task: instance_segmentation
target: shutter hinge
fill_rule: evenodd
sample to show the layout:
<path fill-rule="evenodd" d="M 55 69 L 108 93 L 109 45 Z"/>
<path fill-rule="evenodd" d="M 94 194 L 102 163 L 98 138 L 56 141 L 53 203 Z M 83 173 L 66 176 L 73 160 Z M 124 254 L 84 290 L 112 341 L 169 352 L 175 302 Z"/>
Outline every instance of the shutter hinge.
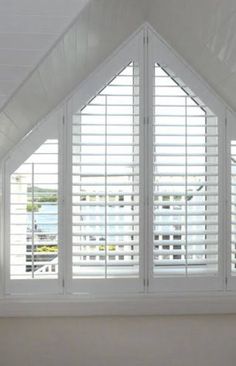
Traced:
<path fill-rule="evenodd" d="M 144 34 L 143 41 L 144 45 L 147 44 L 148 46 L 149 39 L 148 38 L 148 34 Z"/>
<path fill-rule="evenodd" d="M 62 287 L 65 288 L 65 281 L 66 280 L 62 279 Z"/>
<path fill-rule="evenodd" d="M 149 123 L 149 116 L 145 116 L 147 117 L 143 117 L 144 125 L 148 125 Z"/>
<path fill-rule="evenodd" d="M 225 285 L 227 288 L 228 281 L 228 277 L 226 275 L 225 280 Z"/>
<path fill-rule="evenodd" d="M 145 288 L 148 288 L 149 286 L 149 278 L 147 278 L 143 280 L 143 284 Z"/>
<path fill-rule="evenodd" d="M 65 123 L 65 116 L 63 115 L 62 120 L 63 126 Z"/>

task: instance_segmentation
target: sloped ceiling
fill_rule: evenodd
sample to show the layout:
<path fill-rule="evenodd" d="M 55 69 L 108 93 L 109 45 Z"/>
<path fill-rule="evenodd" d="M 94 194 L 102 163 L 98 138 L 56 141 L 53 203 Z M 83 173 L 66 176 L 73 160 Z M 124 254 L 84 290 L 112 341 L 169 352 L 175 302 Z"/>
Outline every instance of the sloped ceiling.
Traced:
<path fill-rule="evenodd" d="M 166 41 L 199 73 L 226 102 L 230 107 L 236 111 L 236 0 L 170 0 L 150 0 L 149 15 L 149 22 Z"/>
<path fill-rule="evenodd" d="M 141 25 L 146 17 L 145 14 L 146 4 L 141 0 L 91 0 L 79 13 L 76 20 L 68 31 L 57 44 L 31 75 L 27 78 L 25 82 L 9 100 L 0 113 L 0 157 L 4 155 L 10 148 L 31 130 L 33 126 L 49 112 L 74 89 L 76 85 L 85 78 L 129 36 L 133 32 Z"/>
<path fill-rule="evenodd" d="M 78 17 L 69 30 L 40 64 L 35 71 L 28 76 L 24 83 L 5 104 L 0 114 L 0 158 L 18 141 L 42 118 L 49 112 L 61 101 L 107 57 L 134 31 L 144 22 L 148 21 L 157 31 L 215 90 L 235 111 L 236 109 L 236 47 L 236 4 L 235 0 L 124 0 L 89 0 L 85 6 L 77 9 Z M 45 9 L 50 8 L 55 11 L 55 2 L 62 3 L 64 0 L 38 0 L 39 12 L 45 15 Z M 63 13 L 67 20 L 66 15 L 70 9 L 76 13 L 74 6 L 80 2 L 76 0 L 66 0 L 64 3 L 72 4 L 57 14 L 62 25 Z M 21 5 L 29 5 L 29 15 L 37 11 L 32 4 L 32 0 L 21 0 L 18 4 L 17 12 L 21 12 Z M 12 9 L 9 4 L 13 4 L 13 0 L 0 1 L 0 9 Z M 39 20 L 35 25 L 35 29 L 40 29 L 42 25 Z M 0 67 L 0 91 L 1 89 L 1 65 Z M 20 58 L 15 57 L 17 66 Z M 0 26 L 0 46 L 1 44 L 1 24 Z M 27 68 L 23 76 L 30 72 Z M 53 27 L 49 21 L 48 28 Z M 26 28 L 21 25 L 23 32 Z M 31 22 L 32 32 L 34 28 Z M 24 63 L 28 60 L 26 56 Z"/>
<path fill-rule="evenodd" d="M 0 109 L 6 101 L 32 70 L 71 22 L 79 11 L 85 4 L 88 0 L 0 0 Z"/>

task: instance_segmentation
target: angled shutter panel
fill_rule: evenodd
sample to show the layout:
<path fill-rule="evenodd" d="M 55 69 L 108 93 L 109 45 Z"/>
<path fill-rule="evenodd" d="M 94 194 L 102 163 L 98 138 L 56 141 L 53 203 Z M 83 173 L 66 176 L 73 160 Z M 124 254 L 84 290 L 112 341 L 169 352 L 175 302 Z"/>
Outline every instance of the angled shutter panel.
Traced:
<path fill-rule="evenodd" d="M 11 176 L 10 181 L 11 188 L 10 201 L 10 275 L 11 279 L 49 279 L 58 277 L 58 140 L 54 139 L 50 139 L 45 141 Z"/>
<path fill-rule="evenodd" d="M 217 274 L 218 268 L 218 137 L 217 118 L 183 82 L 175 77 L 173 73 L 167 71 L 159 65 L 155 64 L 153 143 L 153 226 L 153 277 L 175 276 L 190 277 L 196 275 L 200 276 Z"/>
<path fill-rule="evenodd" d="M 139 67 L 136 62 L 132 62 L 123 69 L 86 105 L 73 116 L 72 202 L 73 210 L 72 234 L 73 260 L 72 270 L 74 279 L 108 279 L 139 278 L 139 218 L 140 214 L 139 189 Z"/>
<path fill-rule="evenodd" d="M 59 189 L 60 184 L 59 180 L 60 150 L 60 131 L 62 120 L 62 110 L 58 110 L 45 120 L 42 125 L 29 134 L 11 154 L 5 164 L 5 185 L 6 189 L 5 214 L 5 239 L 7 243 L 5 250 L 6 266 L 6 292 L 11 293 L 58 293 L 61 289 L 61 277 L 59 261 L 61 257 L 61 233 L 59 228 L 61 204 Z"/>

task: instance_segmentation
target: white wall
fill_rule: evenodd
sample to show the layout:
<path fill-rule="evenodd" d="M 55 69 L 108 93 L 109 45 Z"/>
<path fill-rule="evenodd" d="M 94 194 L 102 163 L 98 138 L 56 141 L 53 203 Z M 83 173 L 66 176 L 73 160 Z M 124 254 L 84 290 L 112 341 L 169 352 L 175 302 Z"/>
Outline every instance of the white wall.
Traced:
<path fill-rule="evenodd" d="M 7 366 L 150 366 L 234 366 L 236 362 L 236 315 L 215 315 L 211 316 L 180 316 L 118 317 L 70 318 L 0 318 L 0 366 Z"/>

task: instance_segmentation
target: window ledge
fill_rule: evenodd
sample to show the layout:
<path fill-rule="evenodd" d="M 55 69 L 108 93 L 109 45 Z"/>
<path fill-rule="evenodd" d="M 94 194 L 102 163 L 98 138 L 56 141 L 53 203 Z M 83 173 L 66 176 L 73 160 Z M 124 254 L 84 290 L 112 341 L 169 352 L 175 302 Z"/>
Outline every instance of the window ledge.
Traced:
<path fill-rule="evenodd" d="M 43 296 L 10 296 L 0 298 L 0 317 L 31 317 L 48 316 L 52 317 L 61 316 L 100 316 L 121 315 L 125 316 L 158 315 L 176 315 L 199 314 L 209 314 L 232 313 L 236 313 L 236 292 L 215 292 L 213 293 L 195 293 L 190 294 L 182 293 L 177 294 L 173 293 L 169 294 L 139 294 L 130 296 L 126 295 L 122 295 L 115 297 L 93 297 L 86 295 L 71 295 Z"/>

